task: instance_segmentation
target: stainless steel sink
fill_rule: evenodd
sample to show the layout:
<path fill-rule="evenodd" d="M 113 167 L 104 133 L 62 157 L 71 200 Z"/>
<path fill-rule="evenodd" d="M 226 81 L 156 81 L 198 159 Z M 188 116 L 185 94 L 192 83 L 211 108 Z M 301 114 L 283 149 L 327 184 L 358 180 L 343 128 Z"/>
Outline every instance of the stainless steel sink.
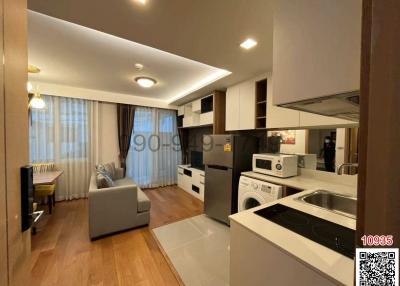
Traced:
<path fill-rule="evenodd" d="M 323 190 L 317 190 L 315 192 L 298 197 L 297 199 L 305 203 L 313 205 L 345 216 L 350 217 L 354 219 L 356 218 L 356 212 L 357 200 L 356 198 L 340 194 L 330 192 Z"/>

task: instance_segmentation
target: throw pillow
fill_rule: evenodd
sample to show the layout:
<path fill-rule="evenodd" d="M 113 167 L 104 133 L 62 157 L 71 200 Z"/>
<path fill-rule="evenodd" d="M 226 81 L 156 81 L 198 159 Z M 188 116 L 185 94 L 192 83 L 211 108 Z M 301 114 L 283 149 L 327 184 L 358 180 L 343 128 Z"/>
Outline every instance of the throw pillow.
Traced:
<path fill-rule="evenodd" d="M 115 179 L 115 172 L 116 174 L 115 167 L 115 163 L 113 162 L 109 163 L 103 165 L 105 169 L 110 175 L 113 180 Z"/>
<path fill-rule="evenodd" d="M 112 163 L 102 164 L 97 165 L 96 167 L 96 171 L 102 173 L 107 173 L 111 179 L 115 180 L 115 172 L 116 174 L 115 164 L 113 161 Z"/>
<path fill-rule="evenodd" d="M 115 185 L 113 181 L 109 175 L 105 173 L 98 172 L 96 176 L 96 180 L 97 186 L 99 189 L 104 188 L 114 187 Z"/>

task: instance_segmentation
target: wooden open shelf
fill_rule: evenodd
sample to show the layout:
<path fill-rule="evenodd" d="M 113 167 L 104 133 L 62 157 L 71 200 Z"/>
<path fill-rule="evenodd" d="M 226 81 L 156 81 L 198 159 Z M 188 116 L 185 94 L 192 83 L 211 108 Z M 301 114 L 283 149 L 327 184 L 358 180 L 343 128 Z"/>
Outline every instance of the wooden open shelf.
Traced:
<path fill-rule="evenodd" d="M 256 128 L 259 129 L 265 129 L 266 127 L 267 113 L 267 79 L 262 79 L 264 80 L 257 81 L 256 84 Z"/>

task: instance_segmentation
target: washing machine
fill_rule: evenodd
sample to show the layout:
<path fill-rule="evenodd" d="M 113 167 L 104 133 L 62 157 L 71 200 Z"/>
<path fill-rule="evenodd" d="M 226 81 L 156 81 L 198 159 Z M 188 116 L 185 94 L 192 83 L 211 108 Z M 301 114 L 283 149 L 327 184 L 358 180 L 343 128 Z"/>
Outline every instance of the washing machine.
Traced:
<path fill-rule="evenodd" d="M 243 211 L 278 199 L 282 197 L 282 186 L 263 181 L 245 176 L 240 177 L 238 192 L 238 212 Z"/>

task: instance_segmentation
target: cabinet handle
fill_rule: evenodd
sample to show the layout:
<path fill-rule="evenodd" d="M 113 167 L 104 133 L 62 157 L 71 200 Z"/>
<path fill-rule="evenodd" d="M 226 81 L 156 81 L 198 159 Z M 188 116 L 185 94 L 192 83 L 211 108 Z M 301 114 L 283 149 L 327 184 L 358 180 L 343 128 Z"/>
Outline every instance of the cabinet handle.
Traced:
<path fill-rule="evenodd" d="M 204 182 L 200 182 L 200 184 L 204 185 Z"/>

